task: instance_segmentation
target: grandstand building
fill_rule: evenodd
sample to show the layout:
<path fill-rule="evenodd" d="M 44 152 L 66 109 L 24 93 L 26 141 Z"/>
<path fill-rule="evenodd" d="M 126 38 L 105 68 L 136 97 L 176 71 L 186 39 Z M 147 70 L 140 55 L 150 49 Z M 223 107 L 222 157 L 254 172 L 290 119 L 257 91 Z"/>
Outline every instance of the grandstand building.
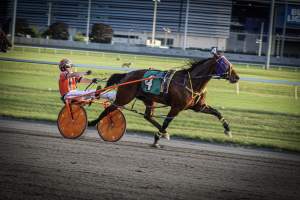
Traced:
<path fill-rule="evenodd" d="M 154 6 L 156 1 L 157 5 L 155 39 L 160 41 L 160 45 L 175 48 L 207 49 L 212 46 L 216 46 L 224 50 L 233 52 L 257 54 L 266 52 L 266 46 L 270 14 L 271 0 L 162 0 L 91 0 L 90 15 L 88 15 L 89 7 L 89 0 L 47 0 L 43 1 L 37 0 L 18 0 L 17 9 L 17 18 L 26 19 L 29 24 L 36 27 L 40 30 L 44 30 L 52 23 L 61 21 L 69 25 L 70 39 L 77 33 L 85 34 L 88 26 L 90 30 L 93 24 L 98 23 L 108 24 L 112 27 L 114 34 L 112 43 L 125 43 L 135 45 L 147 45 L 151 40 L 153 27 L 154 11 Z M 273 55 L 280 56 L 293 54 L 298 55 L 295 50 L 300 48 L 300 4 L 299 0 L 275 0 L 274 30 L 275 36 L 273 42 Z M 1 11 L 1 21 L 3 23 L 12 16 L 13 4 L 14 0 L 9 0 Z M 89 26 L 86 25 L 89 20 Z"/>

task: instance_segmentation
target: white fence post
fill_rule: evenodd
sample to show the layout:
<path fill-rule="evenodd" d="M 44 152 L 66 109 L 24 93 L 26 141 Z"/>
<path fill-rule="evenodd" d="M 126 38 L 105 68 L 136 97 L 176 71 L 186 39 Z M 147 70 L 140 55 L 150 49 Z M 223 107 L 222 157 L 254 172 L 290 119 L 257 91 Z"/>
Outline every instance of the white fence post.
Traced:
<path fill-rule="evenodd" d="M 240 93 L 239 88 L 239 82 L 237 82 L 236 85 L 236 91 L 237 95 L 239 95 L 239 91 Z"/>
<path fill-rule="evenodd" d="M 298 86 L 295 86 L 295 97 L 296 101 L 298 98 L 298 94 L 296 93 L 298 93 L 297 89 L 298 91 Z"/>

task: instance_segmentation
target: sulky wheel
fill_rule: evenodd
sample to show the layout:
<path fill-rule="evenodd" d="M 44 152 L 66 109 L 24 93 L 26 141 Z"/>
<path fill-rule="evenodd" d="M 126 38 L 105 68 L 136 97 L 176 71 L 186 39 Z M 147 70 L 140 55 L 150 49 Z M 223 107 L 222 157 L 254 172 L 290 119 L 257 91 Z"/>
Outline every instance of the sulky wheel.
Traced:
<path fill-rule="evenodd" d="M 74 104 L 70 104 L 70 112 L 66 105 L 62 108 L 58 116 L 57 122 L 58 128 L 61 134 L 64 138 L 73 139 L 77 138 L 81 136 L 85 130 L 87 126 L 87 117 L 85 109 L 79 105 Z"/>
<path fill-rule="evenodd" d="M 115 142 L 119 140 L 124 134 L 126 130 L 126 121 L 124 116 L 122 112 L 118 109 L 115 110 L 111 112 L 100 120 L 97 125 L 97 129 L 100 136 L 104 141 Z"/>

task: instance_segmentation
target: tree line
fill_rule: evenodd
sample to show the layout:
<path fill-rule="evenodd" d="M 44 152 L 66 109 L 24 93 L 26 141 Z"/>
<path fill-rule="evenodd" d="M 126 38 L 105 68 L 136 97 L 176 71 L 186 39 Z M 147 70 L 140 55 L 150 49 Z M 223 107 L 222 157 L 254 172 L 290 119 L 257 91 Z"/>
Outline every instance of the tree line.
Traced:
<path fill-rule="evenodd" d="M 33 38 L 45 38 L 61 40 L 68 40 L 70 39 L 69 28 L 68 24 L 64 22 L 56 22 L 52 24 L 44 31 L 40 32 L 36 27 L 32 26 L 30 26 L 28 22 L 24 19 L 17 18 L 16 20 L 15 35 L 18 36 L 24 37 L 29 36 Z M 110 25 L 105 24 L 101 23 L 97 23 L 93 24 L 92 29 L 89 35 L 89 41 L 99 43 L 111 43 L 112 38 L 113 34 L 113 30 Z M 75 41 L 82 41 L 82 42 L 86 40 L 86 36 L 83 32 L 78 32 L 71 38 Z M 3 29 L 5 33 L 8 33 L 11 22 L 10 19 L 7 23 L 3 25 Z"/>

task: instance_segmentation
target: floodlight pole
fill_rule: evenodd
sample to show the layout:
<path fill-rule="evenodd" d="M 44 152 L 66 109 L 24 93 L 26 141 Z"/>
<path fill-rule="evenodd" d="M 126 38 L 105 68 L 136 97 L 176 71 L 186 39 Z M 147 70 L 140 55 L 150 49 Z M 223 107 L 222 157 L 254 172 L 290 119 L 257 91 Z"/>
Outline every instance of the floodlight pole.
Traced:
<path fill-rule="evenodd" d="M 49 5 L 48 12 L 48 17 L 47 26 L 49 27 L 51 23 L 51 18 L 52 6 L 52 2 L 48 2 L 50 3 L 47 5 Z"/>
<path fill-rule="evenodd" d="M 284 47 L 286 32 L 286 27 L 287 15 L 288 5 L 286 0 L 285 5 L 285 14 L 283 27 L 282 40 L 280 55 L 282 58 L 284 54 Z"/>
<path fill-rule="evenodd" d="M 187 36 L 188 24 L 189 12 L 189 8 L 190 4 L 189 0 L 187 0 L 186 12 L 185 21 L 184 37 L 183 49 L 185 50 L 187 46 Z"/>
<path fill-rule="evenodd" d="M 154 9 L 153 20 L 152 35 L 151 46 L 153 47 L 155 44 L 155 39 L 156 23 L 157 7 L 157 2 L 160 2 L 160 0 L 153 0 L 154 2 Z"/>
<path fill-rule="evenodd" d="M 51 18 L 52 6 L 52 2 L 49 2 L 48 5 L 49 5 L 48 12 L 48 18 L 47 25 L 49 29 L 51 22 Z M 49 36 L 47 35 L 46 39 L 49 39 Z"/>
<path fill-rule="evenodd" d="M 273 24 L 274 12 L 275 0 L 272 0 L 270 14 L 269 30 L 268 37 L 268 42 L 267 57 L 266 62 L 265 69 L 268 70 L 270 66 L 270 59 L 272 43 L 273 28 Z"/>
<path fill-rule="evenodd" d="M 16 18 L 17 6 L 17 0 L 14 0 L 13 16 L 12 29 L 12 35 L 11 40 L 12 48 L 14 47 L 15 35 Z"/>
<path fill-rule="evenodd" d="M 264 22 L 262 22 L 261 25 L 261 29 L 259 43 L 259 47 L 258 56 L 261 56 L 262 49 L 263 39 L 264 26 Z"/>
<path fill-rule="evenodd" d="M 91 4 L 91 0 L 89 0 L 88 3 L 88 9 L 87 18 L 87 22 L 86 37 L 86 44 L 89 44 L 89 33 L 90 19 Z"/>

